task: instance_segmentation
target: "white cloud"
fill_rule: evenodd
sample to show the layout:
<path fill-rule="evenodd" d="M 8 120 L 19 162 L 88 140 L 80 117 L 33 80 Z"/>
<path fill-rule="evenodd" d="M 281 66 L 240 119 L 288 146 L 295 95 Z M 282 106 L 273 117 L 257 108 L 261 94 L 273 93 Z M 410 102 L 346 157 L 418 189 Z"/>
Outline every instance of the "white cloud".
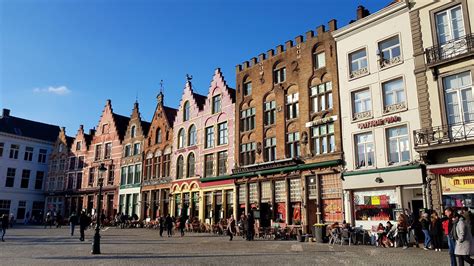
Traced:
<path fill-rule="evenodd" d="M 38 93 L 49 93 L 59 95 L 65 95 L 71 93 L 71 90 L 69 89 L 65 86 L 60 86 L 56 87 L 50 86 L 46 88 L 37 88 L 33 89 L 33 92 Z"/>

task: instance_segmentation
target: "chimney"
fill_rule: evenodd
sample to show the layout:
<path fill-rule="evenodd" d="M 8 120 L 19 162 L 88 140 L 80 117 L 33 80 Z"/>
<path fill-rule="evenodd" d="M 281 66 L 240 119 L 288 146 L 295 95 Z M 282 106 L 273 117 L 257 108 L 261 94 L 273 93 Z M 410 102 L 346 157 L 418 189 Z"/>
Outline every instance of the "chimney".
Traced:
<path fill-rule="evenodd" d="M 95 128 L 89 130 L 89 135 L 92 136 L 94 135 L 96 131 Z"/>
<path fill-rule="evenodd" d="M 359 5 L 357 9 L 357 20 L 361 19 L 369 15 L 370 15 L 369 9 L 368 11 L 364 6 L 360 5 Z"/>
<path fill-rule="evenodd" d="M 10 115 L 10 111 L 11 110 L 7 109 L 4 108 L 2 112 L 2 117 L 9 117 Z"/>
<path fill-rule="evenodd" d="M 65 127 L 63 127 L 65 126 L 61 127 L 61 131 L 64 132 L 65 132 Z"/>

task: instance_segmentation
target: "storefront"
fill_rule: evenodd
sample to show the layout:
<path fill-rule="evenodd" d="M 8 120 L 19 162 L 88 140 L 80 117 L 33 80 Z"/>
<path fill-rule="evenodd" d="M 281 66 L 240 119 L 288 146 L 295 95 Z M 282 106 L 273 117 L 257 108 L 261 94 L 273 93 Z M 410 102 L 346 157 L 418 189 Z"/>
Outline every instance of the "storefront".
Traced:
<path fill-rule="evenodd" d="M 190 180 L 182 180 L 174 182 L 171 186 L 170 207 L 171 207 L 170 212 L 171 216 L 177 217 L 184 216 L 193 218 L 197 214 L 199 214 L 200 198 L 200 183 L 198 179 Z"/>
<path fill-rule="evenodd" d="M 219 176 L 215 177 L 201 178 L 201 188 L 205 203 L 203 206 L 202 214 L 199 218 L 210 224 L 216 224 L 222 219 L 228 219 L 232 215 L 237 216 L 234 212 L 235 192 L 233 177 L 227 176 Z"/>
<path fill-rule="evenodd" d="M 428 166 L 429 173 L 433 174 L 440 180 L 442 197 L 442 202 L 443 208 L 450 207 L 457 209 L 463 207 L 467 207 L 472 210 L 474 210 L 474 164 L 461 165 L 434 165 Z"/>
<path fill-rule="evenodd" d="M 347 212 L 345 219 L 358 226 L 363 226 L 366 230 L 381 223 L 385 224 L 388 221 L 395 222 L 399 214 L 405 209 L 409 209 L 416 212 L 425 206 L 422 192 L 423 184 L 423 170 L 421 165 L 408 165 L 381 169 L 348 172 L 344 174 L 343 188 L 344 190 L 344 201 Z"/>

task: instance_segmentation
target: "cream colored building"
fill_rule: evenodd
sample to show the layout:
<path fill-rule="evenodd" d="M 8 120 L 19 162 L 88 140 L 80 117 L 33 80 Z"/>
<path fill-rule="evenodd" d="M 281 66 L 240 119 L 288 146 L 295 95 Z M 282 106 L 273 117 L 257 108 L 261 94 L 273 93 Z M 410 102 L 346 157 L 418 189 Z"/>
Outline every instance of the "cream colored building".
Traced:
<path fill-rule="evenodd" d="M 443 207 L 467 207 L 474 208 L 474 96 L 473 88 L 474 68 L 474 40 L 472 32 L 474 25 L 474 2 L 470 0 L 442 1 L 419 0 L 411 2 L 410 17 L 413 39 L 415 62 L 415 71 L 420 109 L 421 129 L 414 132 L 416 149 L 420 154 L 428 169 L 426 199 L 428 208 L 439 210 Z"/>
<path fill-rule="evenodd" d="M 412 131 L 420 128 L 419 109 L 414 71 L 414 63 L 409 8 L 406 2 L 396 2 L 373 14 L 364 17 L 359 15 L 358 20 L 334 32 L 337 45 L 341 108 L 343 146 L 346 165 L 343 177 L 345 220 L 367 228 L 389 220 L 396 220 L 398 213 L 406 208 L 416 210 L 424 207 L 423 194 L 423 167 L 418 162 L 420 157 L 414 149 L 414 140 Z M 364 10 L 358 10 L 358 14 L 365 14 Z"/>

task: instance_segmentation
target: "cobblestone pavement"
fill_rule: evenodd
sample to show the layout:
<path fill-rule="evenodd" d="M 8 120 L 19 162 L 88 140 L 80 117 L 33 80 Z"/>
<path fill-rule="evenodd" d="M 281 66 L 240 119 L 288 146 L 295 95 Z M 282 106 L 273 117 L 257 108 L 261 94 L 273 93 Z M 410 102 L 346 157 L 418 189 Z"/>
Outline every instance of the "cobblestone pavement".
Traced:
<path fill-rule="evenodd" d="M 184 237 L 173 236 L 160 238 L 157 230 L 147 229 L 126 229 L 106 228 L 101 232 L 102 238 L 101 255 L 90 255 L 93 230 L 87 230 L 86 235 L 86 241 L 81 243 L 78 239 L 78 230 L 74 237 L 69 236 L 69 229 L 65 227 L 58 229 L 44 229 L 40 227 L 28 226 L 14 228 L 7 231 L 6 242 L 0 244 L 0 265 L 152 265 L 156 264 L 177 265 L 245 265 L 267 264 L 282 265 L 449 265 L 449 257 L 446 251 L 441 252 L 425 251 L 421 249 L 411 248 L 406 250 L 392 248 L 388 249 L 365 246 L 345 246 L 310 243 L 301 243 L 294 241 L 266 240 L 257 240 L 250 243 L 237 236 L 231 243 L 226 237 L 203 234 L 188 234 Z"/>

